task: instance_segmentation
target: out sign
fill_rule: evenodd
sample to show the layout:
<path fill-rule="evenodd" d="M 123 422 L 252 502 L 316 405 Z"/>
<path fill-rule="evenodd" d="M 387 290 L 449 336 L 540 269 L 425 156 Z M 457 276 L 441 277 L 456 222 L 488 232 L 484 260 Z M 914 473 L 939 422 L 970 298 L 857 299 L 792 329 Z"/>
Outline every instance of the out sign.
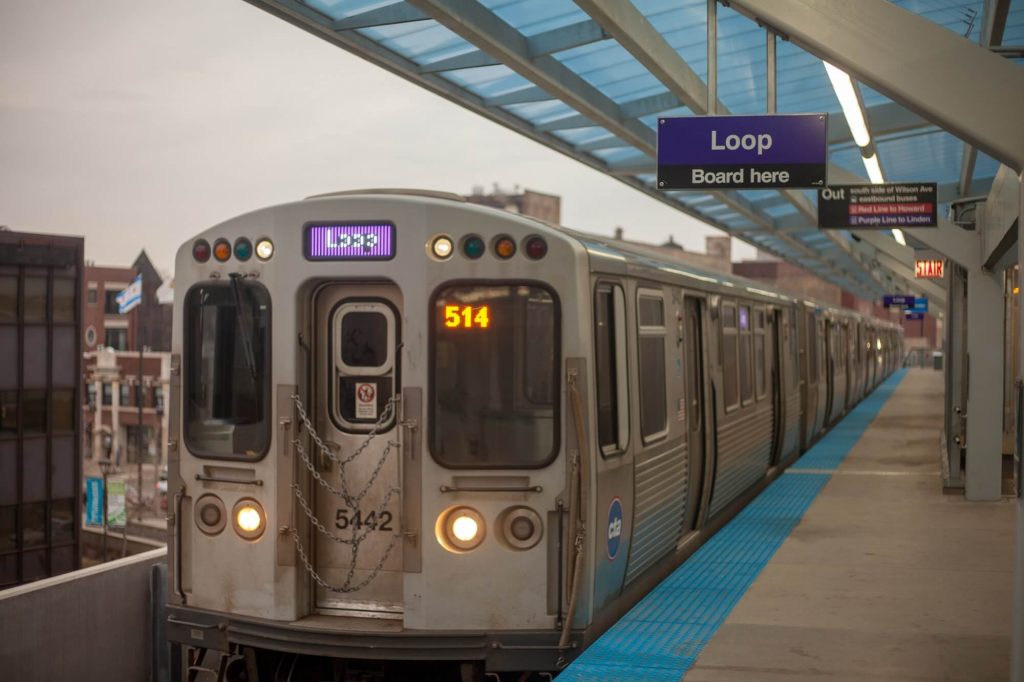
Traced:
<path fill-rule="evenodd" d="M 944 260 L 940 259 L 917 259 L 915 262 L 915 278 L 939 279 L 944 277 Z"/>

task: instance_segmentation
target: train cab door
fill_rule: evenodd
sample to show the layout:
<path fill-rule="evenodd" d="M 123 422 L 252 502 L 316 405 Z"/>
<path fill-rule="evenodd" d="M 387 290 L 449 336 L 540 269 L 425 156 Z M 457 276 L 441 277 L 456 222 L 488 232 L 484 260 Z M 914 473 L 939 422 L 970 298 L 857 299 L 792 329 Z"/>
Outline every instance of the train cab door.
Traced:
<path fill-rule="evenodd" d="M 315 406 L 311 418 L 323 444 L 309 443 L 315 469 L 311 483 L 315 514 L 323 528 L 311 530 L 315 538 L 312 574 L 316 609 L 321 613 L 377 618 L 401 618 L 403 612 L 402 547 L 400 521 L 401 458 L 398 449 L 398 405 L 392 398 L 399 394 L 402 299 L 398 288 L 392 284 L 332 283 L 321 286 L 315 293 L 315 356 L 310 383 L 315 392 Z"/>
<path fill-rule="evenodd" d="M 687 421 L 687 439 L 689 451 L 689 467 L 688 500 L 683 529 L 684 533 L 694 529 L 699 517 L 700 503 L 703 498 L 703 483 L 705 471 L 705 455 L 706 449 L 705 426 L 704 391 L 705 382 L 704 371 L 702 300 L 686 297 L 684 306 L 683 357 L 686 388 L 685 398 L 686 402 L 685 417 Z"/>

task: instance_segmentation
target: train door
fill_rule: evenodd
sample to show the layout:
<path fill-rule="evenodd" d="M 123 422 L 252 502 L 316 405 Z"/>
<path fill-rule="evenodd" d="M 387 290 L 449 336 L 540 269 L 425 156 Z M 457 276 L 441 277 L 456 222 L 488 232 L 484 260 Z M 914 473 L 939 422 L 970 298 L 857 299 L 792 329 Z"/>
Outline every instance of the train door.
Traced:
<path fill-rule="evenodd" d="M 315 393 L 315 406 L 310 416 L 324 446 L 310 444 L 315 456 L 312 484 L 315 514 L 326 529 L 315 530 L 313 565 L 316 609 L 334 614 L 382 618 L 400 618 L 403 612 L 402 549 L 399 526 L 401 477 L 395 400 L 399 387 L 400 326 L 402 303 L 399 288 L 390 284 L 333 283 L 321 286 L 315 294 L 315 358 L 310 379 Z"/>
<path fill-rule="evenodd" d="M 816 327 L 814 315 L 810 310 L 802 309 L 800 313 L 800 338 L 802 359 L 801 370 L 802 382 L 802 449 L 806 449 L 811 443 L 816 433 L 815 423 L 818 410 L 818 383 L 817 350 L 815 331 Z"/>
<path fill-rule="evenodd" d="M 784 393 L 785 388 L 783 379 L 784 361 L 780 354 L 783 345 L 780 338 L 783 327 L 781 316 L 782 312 L 776 308 L 770 306 L 767 310 L 767 327 L 765 341 L 768 346 L 766 350 L 766 358 L 770 365 L 768 372 L 770 398 L 773 410 L 773 442 L 772 457 L 770 461 L 772 466 L 777 465 L 782 457 L 785 437 L 785 425 L 787 421 Z"/>
<path fill-rule="evenodd" d="M 684 525 L 684 533 L 695 528 L 699 514 L 702 495 L 706 446 L 704 417 L 704 368 L 702 310 L 702 300 L 687 297 L 685 301 L 683 345 L 684 374 L 686 383 L 686 404 L 685 417 L 688 425 L 687 434 L 689 449 L 689 474 L 688 501 Z"/>

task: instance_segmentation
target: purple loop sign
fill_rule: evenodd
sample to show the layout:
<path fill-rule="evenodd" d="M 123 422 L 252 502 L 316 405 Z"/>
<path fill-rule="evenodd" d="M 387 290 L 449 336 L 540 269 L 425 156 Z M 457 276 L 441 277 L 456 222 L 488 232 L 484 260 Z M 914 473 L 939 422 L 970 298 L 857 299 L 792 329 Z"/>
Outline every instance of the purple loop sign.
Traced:
<path fill-rule="evenodd" d="M 784 188 L 816 188 L 826 185 L 827 155 L 827 113 L 754 116 L 714 116 L 663 118 L 658 120 L 658 188 L 663 189 L 710 189 L 733 188 L 763 189 Z"/>

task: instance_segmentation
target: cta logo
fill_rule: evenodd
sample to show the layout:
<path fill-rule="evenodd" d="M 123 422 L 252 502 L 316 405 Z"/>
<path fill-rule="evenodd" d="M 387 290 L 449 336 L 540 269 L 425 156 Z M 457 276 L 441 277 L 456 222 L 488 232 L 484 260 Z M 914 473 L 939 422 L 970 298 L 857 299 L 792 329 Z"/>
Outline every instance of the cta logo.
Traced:
<path fill-rule="evenodd" d="M 618 554 L 621 543 L 621 539 L 623 524 L 623 510 L 621 501 L 618 497 L 614 497 L 610 503 L 608 513 L 607 538 L 607 556 L 609 560 L 614 560 Z"/>

